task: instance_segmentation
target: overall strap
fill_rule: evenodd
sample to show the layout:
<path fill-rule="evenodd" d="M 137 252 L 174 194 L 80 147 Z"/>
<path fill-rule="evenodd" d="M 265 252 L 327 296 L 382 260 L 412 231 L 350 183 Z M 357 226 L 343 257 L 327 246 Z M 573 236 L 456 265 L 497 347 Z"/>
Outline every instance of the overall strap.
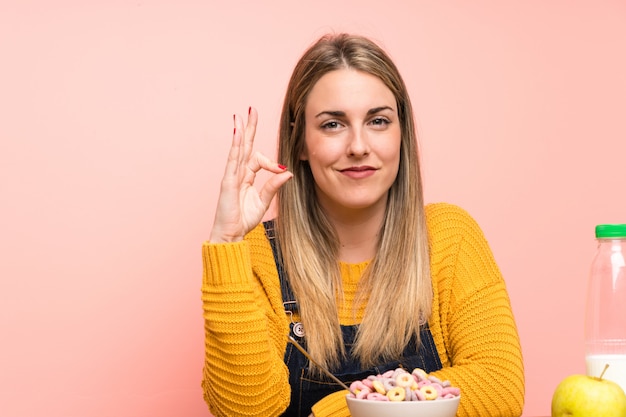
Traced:
<path fill-rule="evenodd" d="M 274 220 L 270 220 L 263 222 L 265 232 L 271 246 L 277 270 L 281 288 L 282 297 L 285 308 L 285 310 L 293 313 L 298 311 L 298 308 L 296 300 L 288 280 L 287 275 L 284 269 L 281 256 L 279 252 L 275 234 Z"/>

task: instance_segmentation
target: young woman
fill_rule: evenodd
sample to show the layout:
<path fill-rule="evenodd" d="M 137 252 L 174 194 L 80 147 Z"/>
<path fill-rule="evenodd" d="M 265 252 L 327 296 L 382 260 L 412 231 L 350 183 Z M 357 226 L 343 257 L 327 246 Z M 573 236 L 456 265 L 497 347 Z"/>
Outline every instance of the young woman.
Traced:
<path fill-rule="evenodd" d="M 288 340 L 289 334 L 301 343 L 317 363 L 348 383 L 389 369 L 418 367 L 462 389 L 458 416 L 521 416 L 523 406 L 524 376 L 520 344 L 505 284 L 480 228 L 466 212 L 455 206 L 443 203 L 424 205 L 413 113 L 405 84 L 391 59 L 379 46 L 364 37 L 341 34 L 325 36 L 311 46 L 297 63 L 288 86 L 280 122 L 278 163 L 252 150 L 258 113 L 251 107 L 246 121 L 235 115 L 235 127 L 210 238 L 203 246 L 204 271 L 202 289 L 206 337 L 203 387 L 205 400 L 215 416 L 349 416 L 345 398 L 347 392 L 312 365 Z M 277 217 L 271 221 L 261 223 L 273 197 L 277 196 Z M 274 174 L 257 189 L 253 185 L 256 173 L 263 169 Z"/>

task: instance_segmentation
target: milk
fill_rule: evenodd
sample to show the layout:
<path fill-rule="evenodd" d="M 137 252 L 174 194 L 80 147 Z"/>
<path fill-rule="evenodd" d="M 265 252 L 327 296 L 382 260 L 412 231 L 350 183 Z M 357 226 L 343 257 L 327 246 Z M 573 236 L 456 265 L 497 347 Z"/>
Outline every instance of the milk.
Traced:
<path fill-rule="evenodd" d="M 610 380 L 619 384 L 626 393 L 626 354 L 601 354 L 599 355 L 586 355 L 586 375 L 598 377 L 600 376 L 606 364 L 610 364 L 607 370 L 604 374 L 602 378 Z"/>

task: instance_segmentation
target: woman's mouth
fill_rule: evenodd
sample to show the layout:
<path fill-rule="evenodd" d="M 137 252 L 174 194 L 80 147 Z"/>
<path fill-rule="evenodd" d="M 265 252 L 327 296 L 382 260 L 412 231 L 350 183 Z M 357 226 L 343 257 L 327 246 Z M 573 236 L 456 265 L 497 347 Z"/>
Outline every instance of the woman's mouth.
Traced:
<path fill-rule="evenodd" d="M 370 166 L 354 166 L 344 169 L 340 170 L 341 173 L 346 176 L 353 179 L 359 179 L 368 177 L 372 175 L 376 172 L 376 169 Z"/>

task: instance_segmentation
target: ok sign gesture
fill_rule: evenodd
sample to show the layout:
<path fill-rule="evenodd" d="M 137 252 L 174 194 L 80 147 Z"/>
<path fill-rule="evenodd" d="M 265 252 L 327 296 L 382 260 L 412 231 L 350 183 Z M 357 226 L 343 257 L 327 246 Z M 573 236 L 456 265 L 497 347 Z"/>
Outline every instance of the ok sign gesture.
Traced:
<path fill-rule="evenodd" d="M 253 144 L 257 126 L 258 116 L 256 109 L 250 107 L 248 117 L 245 127 L 242 117 L 234 115 L 234 129 L 232 142 L 221 184 L 215 218 L 210 237 L 210 242 L 217 243 L 240 241 L 251 230 L 258 225 L 267 211 L 273 198 L 280 187 L 293 176 L 285 167 L 271 160 L 264 155 L 253 150 Z M 257 190 L 254 186 L 256 175 L 262 169 L 275 173 Z"/>

